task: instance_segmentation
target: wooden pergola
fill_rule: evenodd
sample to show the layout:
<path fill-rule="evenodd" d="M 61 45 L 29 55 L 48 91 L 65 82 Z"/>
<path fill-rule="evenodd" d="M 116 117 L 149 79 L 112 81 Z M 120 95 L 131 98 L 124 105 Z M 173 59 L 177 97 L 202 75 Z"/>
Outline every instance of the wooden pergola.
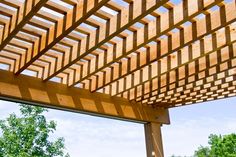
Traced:
<path fill-rule="evenodd" d="M 14 101 L 60 109 L 144 123 L 146 135 L 147 156 L 164 157 L 160 128 L 162 124 L 170 124 L 168 109 L 174 107 L 224 98 L 236 95 L 236 0 L 180 0 L 180 3 L 175 0 L 0 0 L 0 99 Z"/>

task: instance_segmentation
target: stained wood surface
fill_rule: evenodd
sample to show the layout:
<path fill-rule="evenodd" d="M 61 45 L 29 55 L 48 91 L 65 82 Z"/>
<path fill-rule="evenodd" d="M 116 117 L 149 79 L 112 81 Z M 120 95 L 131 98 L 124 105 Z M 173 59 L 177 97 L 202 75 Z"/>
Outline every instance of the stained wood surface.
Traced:
<path fill-rule="evenodd" d="M 80 88 L 88 90 L 93 93 L 99 92 L 115 97 L 120 97 L 153 108 L 168 108 L 206 101 L 235 96 L 236 62 L 235 42 L 236 38 L 236 0 L 183 0 L 176 4 L 171 0 L 57 0 L 34 0 L 30 1 L 10 0 L 1 0 L 0 5 L 0 68 L 12 73 L 17 76 L 26 75 L 40 79 L 43 83 L 55 81 L 71 88 Z M 2 73 L 0 77 L 5 77 Z"/>
<path fill-rule="evenodd" d="M 39 78 L 35 78 L 28 76 L 21 75 L 16 77 L 15 75 L 6 71 L 0 70 L 0 75 L 6 77 L 0 77 L 0 99 L 1 99 L 19 102 L 24 102 L 29 104 L 46 106 L 52 108 L 84 113 L 94 115 L 114 118 L 133 121 L 144 123 L 145 122 L 149 122 L 169 124 L 170 123 L 168 110 L 160 108 L 158 109 L 153 109 L 147 106 L 144 106 L 140 103 L 131 102 L 123 98 L 112 97 L 108 95 L 100 93 L 92 93 L 88 90 L 75 88 L 69 88 L 65 85 L 59 83 L 51 82 L 43 83 Z"/>
<path fill-rule="evenodd" d="M 147 123 L 144 125 L 145 133 L 146 149 L 147 157 L 164 157 L 164 153 L 162 140 L 161 125 L 162 124 L 154 123 Z"/>

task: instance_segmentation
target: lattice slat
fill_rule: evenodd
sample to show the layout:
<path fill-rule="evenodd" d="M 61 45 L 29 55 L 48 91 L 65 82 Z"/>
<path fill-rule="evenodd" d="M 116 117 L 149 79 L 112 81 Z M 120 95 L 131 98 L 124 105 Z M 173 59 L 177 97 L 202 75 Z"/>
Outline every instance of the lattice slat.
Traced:
<path fill-rule="evenodd" d="M 14 10 L 15 10 L 12 15 L 11 13 L 10 19 L 11 19 L 8 24 L 6 24 L 4 31 L 4 35 L 1 42 L 0 47 L 0 52 L 22 28 L 34 15 L 47 1 L 48 0 L 39 0 L 29 1 L 25 1 L 25 4 L 15 0 L 3 0 L 1 3 L 10 7 Z M 9 7 L 5 7 L 5 9 L 6 13 L 10 11 L 11 10 L 7 8 Z M 4 15 L 3 13 L 4 11 L 0 13 L 3 15 Z"/>
<path fill-rule="evenodd" d="M 137 30 L 136 34 L 137 36 L 136 38 L 132 37 L 133 35 L 132 33 L 130 39 L 134 38 L 135 41 L 131 40 L 127 40 L 129 39 L 128 37 L 121 41 L 117 44 L 115 45 L 116 47 L 117 52 L 113 52 L 117 56 L 113 56 L 114 59 L 105 63 L 103 63 L 103 65 L 92 72 L 87 74 L 84 76 L 79 80 L 75 81 L 72 85 L 79 83 L 88 78 L 97 72 L 102 70 L 105 68 L 110 66 L 124 57 L 134 52 L 145 45 L 153 40 L 155 40 L 163 35 L 164 35 L 173 29 L 179 26 L 187 21 L 189 21 L 194 17 L 199 14 L 204 10 L 211 7 L 217 3 L 219 3 L 219 1 L 213 1 L 215 2 L 210 1 L 213 3 L 207 3 L 207 5 L 203 8 L 199 7 L 199 11 L 194 11 L 194 7 L 188 9 L 192 9 L 193 10 L 189 10 L 190 15 L 182 18 L 180 21 L 174 20 L 175 19 L 168 17 L 172 14 L 170 13 L 172 9 L 160 15 L 159 19 L 161 21 L 156 23 L 160 25 L 155 25 L 151 24 L 154 22 L 150 22 L 150 25 L 145 25 L 147 30 L 148 29 L 145 33 L 145 27 Z M 177 13 L 182 12 L 184 12 L 184 8 L 178 7 L 184 5 L 180 4 L 175 7 L 178 9 L 182 9 L 182 11 L 177 11 L 175 12 L 173 11 L 173 17 L 177 17 L 181 15 L 177 14 Z M 160 31 L 156 30 L 156 28 L 160 28 Z M 94 62 L 98 62 L 98 58 L 97 60 Z M 88 67 L 84 66 L 85 67 L 83 70 Z M 176 10 L 176 9 L 173 8 L 173 10 Z M 124 45 L 126 45 L 125 49 Z M 122 43 L 125 42 L 125 44 Z M 90 64 L 89 67 L 90 69 Z"/>
<path fill-rule="evenodd" d="M 87 89 L 91 92 L 98 92 L 108 94 L 114 97 L 120 97 L 154 107 L 173 107 L 224 98 L 236 95 L 236 0 L 183 0 L 177 4 L 172 0 L 78 0 L 34 0 L 30 1 L 18 0 L 2 0 L 0 4 L 0 69 L 7 70 L 16 75 L 22 74 L 40 78 L 43 82 L 52 81 L 74 87 Z"/>
<path fill-rule="evenodd" d="M 210 34 L 219 29 L 224 27 L 226 23 L 218 23 L 221 19 L 215 20 L 215 27 L 209 30 L 202 30 L 206 28 L 206 24 L 210 24 L 207 22 L 205 18 L 204 18 L 197 21 L 196 22 L 196 26 L 190 25 L 181 27 L 181 31 L 180 31 L 169 34 L 164 38 L 161 39 L 154 43 L 150 43 L 149 45 L 146 45 L 145 50 L 140 51 L 138 54 L 132 55 L 126 60 L 120 60 L 122 61 L 114 66 L 113 65 L 113 69 L 119 69 L 117 70 L 113 70 L 105 71 L 103 75 L 97 77 L 102 77 L 97 79 L 103 79 L 102 76 L 106 75 L 110 75 L 114 77 L 109 81 L 107 81 L 104 85 L 100 84 L 97 88 L 92 90 L 93 91 L 98 90 L 104 87 L 105 86 L 117 81 L 122 77 L 124 77 L 142 69 L 148 68 L 148 66 L 156 62 L 161 58 L 167 58 L 167 56 L 169 56 L 174 57 L 178 51 L 179 51 L 184 47 L 188 45 L 192 46 L 191 45 L 191 43 L 198 41 L 199 42 L 203 42 L 202 38 L 203 38 L 204 35 Z M 198 34 L 193 38 L 186 40 L 182 39 L 183 41 L 182 40 L 181 42 L 181 37 L 185 37 L 189 35 L 195 29 L 197 29 L 197 32 L 204 32 Z M 210 19 L 216 19 L 213 17 L 215 17 L 220 13 L 218 12 L 214 12 L 214 14 L 208 18 L 209 19 L 207 20 L 214 21 Z M 236 15 L 233 19 L 228 22 L 228 24 L 233 22 L 234 20 L 235 22 Z M 142 53 L 147 54 L 149 55 L 142 55 Z M 232 7 L 232 12 L 234 9 L 234 7 Z M 188 52 L 185 51 L 187 56 Z M 209 45 L 205 44 L 203 45 L 207 46 Z M 219 38 L 220 40 L 220 37 L 216 37 Z"/>
<path fill-rule="evenodd" d="M 45 43 L 43 48 L 41 48 L 39 52 L 34 56 L 31 56 L 28 62 L 16 72 L 16 75 L 20 73 L 41 56 L 45 53 L 56 44 L 64 37 L 72 31 L 81 24 L 90 16 L 104 5 L 108 0 L 104 0 L 98 1 L 94 0 L 88 1 L 84 0 L 86 1 L 78 1 L 74 6 L 75 9 L 68 10 L 63 18 L 58 21 L 58 28 L 50 28 L 46 38 L 47 42 L 48 43 Z M 56 36 L 54 39 L 52 34 L 50 32 L 51 29 L 53 33 L 57 32 Z M 50 0 L 49 3 L 50 9 L 55 10 L 55 7 L 52 7 L 52 4 L 50 5 Z"/>

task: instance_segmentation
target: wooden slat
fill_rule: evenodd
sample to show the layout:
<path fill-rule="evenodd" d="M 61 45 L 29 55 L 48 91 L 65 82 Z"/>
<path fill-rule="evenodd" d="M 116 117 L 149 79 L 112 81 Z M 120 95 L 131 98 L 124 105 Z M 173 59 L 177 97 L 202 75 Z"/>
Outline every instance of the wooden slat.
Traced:
<path fill-rule="evenodd" d="M 95 12 L 101 8 L 102 6 L 108 2 L 108 0 L 102 0 L 98 2 L 96 0 L 93 0 L 89 1 L 79 1 L 77 5 L 75 10 L 72 11 L 70 15 L 67 16 L 67 20 L 65 20 L 65 23 L 66 29 L 60 34 L 45 46 L 46 47 L 39 52 L 33 57 L 22 67 L 16 72 L 16 75 L 20 74 L 20 73 L 28 67 L 35 61 L 39 58 L 55 45 L 57 43 L 67 35 L 70 33 L 81 24 L 89 17 Z M 74 16 L 75 14 L 75 18 Z"/>
<path fill-rule="evenodd" d="M 152 44 L 146 46 L 146 50 L 142 52 L 139 53 L 143 53 L 148 54 L 150 55 L 140 55 L 132 56 L 126 61 L 129 62 L 125 64 L 124 65 L 122 61 L 121 64 L 117 64 L 117 65 L 119 69 L 120 73 L 114 73 L 117 71 L 110 71 L 114 74 L 109 74 L 113 76 L 113 77 L 110 81 L 106 81 L 106 83 L 102 85 L 103 84 L 97 85 L 99 86 L 91 91 L 93 91 L 101 89 L 107 85 L 108 85 L 119 80 L 120 78 L 125 77 L 139 70 L 143 69 L 148 68 L 148 66 L 162 58 L 166 58 L 168 56 L 174 57 L 174 52 L 180 51 L 182 48 L 190 45 L 191 47 L 191 43 L 198 41 L 198 42 L 202 41 L 203 36 L 213 33 L 221 28 L 222 28 L 227 24 L 229 24 L 235 21 L 236 17 L 235 15 L 235 18 L 228 22 L 219 24 L 209 30 L 206 30 L 202 31 L 205 27 L 206 23 L 207 24 L 211 22 L 202 22 L 206 20 L 204 18 L 198 21 L 196 26 L 191 25 L 183 27 L 180 31 L 184 33 L 180 35 L 180 32 L 173 33 L 169 35 L 168 35 L 166 39 L 161 39 L 154 45 L 150 45 Z M 188 36 L 193 29 L 197 29 L 197 32 L 205 32 L 200 34 L 196 35 L 196 37 L 185 41 L 181 44 L 181 36 Z M 213 21 L 217 14 L 214 14 L 208 18 L 209 21 Z M 136 61 L 137 65 L 130 63 Z M 105 71 L 105 75 L 109 75 Z M 131 65 L 128 68 L 127 65 Z M 160 46 L 159 51 L 158 50 L 158 46 L 159 48 Z M 220 37 L 216 37 L 219 38 L 220 40 Z M 169 41 L 170 39 L 170 42 L 166 42 Z"/>
<path fill-rule="evenodd" d="M 38 0 L 33 4 L 32 5 L 32 1 L 26 1 L 24 7 L 24 13 L 21 12 L 23 12 L 21 8 L 18 10 L 20 10 L 19 14 L 17 18 L 18 18 L 18 22 L 15 27 L 11 31 L 3 41 L 0 46 L 0 52 L 14 37 L 25 25 L 43 6 L 44 5 L 46 4 L 47 0 L 42 0 L 38 1 Z"/>
<path fill-rule="evenodd" d="M 179 26 L 187 21 L 191 21 L 191 19 L 197 15 L 201 14 L 201 13 L 210 8 L 218 3 L 222 2 L 217 0 L 215 1 L 210 1 L 207 5 L 203 7 L 199 7 L 199 11 L 190 11 L 188 12 L 193 13 L 188 16 L 182 18 L 184 19 L 180 20 L 173 20 L 176 21 L 173 25 L 169 25 L 167 24 L 163 26 L 161 26 L 161 28 L 160 32 L 151 31 L 155 34 L 148 35 L 148 39 L 144 40 L 142 40 L 144 35 L 144 33 L 142 30 L 142 29 L 139 31 L 143 32 L 139 38 L 139 36 L 135 39 L 137 44 L 134 48 L 130 48 L 126 50 L 123 50 L 121 55 L 119 55 L 109 62 L 98 68 L 97 67 L 95 71 L 89 73 L 83 77 L 78 80 L 77 80 L 71 84 L 70 85 L 72 86 L 83 81 L 83 80 L 87 79 L 98 72 L 110 66 L 114 63 L 117 62 L 124 57 L 125 57 L 129 54 L 133 53 L 134 52 L 140 48 L 144 46 L 148 43 L 155 40 L 159 37 L 169 32 L 173 29 L 177 27 L 178 28 Z M 162 15 L 164 16 L 160 18 L 162 19 L 164 23 L 164 18 L 168 18 L 169 12 L 166 13 Z M 174 17 L 178 17 L 178 13 L 177 10 L 173 16 Z M 170 21 L 172 20 L 170 19 L 165 19 L 165 22 Z M 155 24 L 154 26 L 150 28 L 156 28 Z M 183 6 L 182 9 L 181 7 L 183 13 L 184 11 Z M 131 43 L 126 43 L 126 45 L 130 44 Z M 188 8 L 191 9 L 193 8 Z"/>
<path fill-rule="evenodd" d="M 108 35 L 103 37 L 105 38 L 94 45 L 94 46 L 85 52 L 79 52 L 82 54 L 75 59 L 70 62 L 59 70 L 53 73 L 54 74 L 49 76 L 44 80 L 46 81 L 50 79 L 66 69 L 67 68 L 76 63 L 83 58 L 88 55 L 116 36 L 143 18 L 147 15 L 149 14 L 159 7 L 169 1 L 167 0 L 156 1 L 154 0 L 146 1 L 146 3 L 145 5 L 141 5 L 145 3 L 144 1 L 142 4 L 140 0 L 136 0 L 138 1 L 133 1 L 132 4 L 129 4 L 133 7 L 134 6 L 139 7 L 142 9 L 141 10 L 129 9 L 128 11 L 126 8 L 119 11 L 121 12 L 117 15 L 115 16 L 110 18 L 109 20 L 109 24 L 110 26 L 104 30 L 105 34 L 109 34 Z M 129 13 L 133 15 L 134 16 L 127 20 L 124 19 L 129 15 L 124 16 L 123 13 L 125 14 Z M 115 24 L 116 23 L 117 25 L 120 21 L 121 22 L 120 27 L 117 26 L 112 22 L 116 20 Z M 104 33 L 100 31 L 100 33 L 95 35 L 98 36 Z M 118 16 L 121 16 L 121 19 L 118 18 Z M 144 7 L 147 6 L 149 7 Z M 117 28 L 112 28 L 115 27 Z"/>
<path fill-rule="evenodd" d="M 159 107 L 163 107 L 167 108 L 176 107 L 184 105 L 188 105 L 190 104 L 202 102 L 215 100 L 223 98 L 231 97 L 236 95 L 236 89 L 235 91 L 236 83 L 236 79 L 235 74 L 233 75 L 229 75 L 229 71 L 224 72 L 220 74 L 224 74 L 225 78 L 218 78 L 215 76 L 217 75 L 208 77 L 208 79 L 210 79 L 214 78 L 215 80 L 211 82 L 206 82 L 205 78 L 202 80 L 198 80 L 203 82 L 206 84 L 198 85 L 195 83 L 186 84 L 189 85 L 180 88 L 183 90 L 180 92 L 175 90 L 175 94 L 160 94 L 161 96 L 162 97 L 154 95 L 153 94 L 152 98 L 158 100 L 158 101 L 147 99 L 143 99 L 141 102 L 144 104 L 148 103 L 152 101 L 153 106 Z M 190 86 L 195 86 L 193 85 L 197 85 L 193 88 L 189 88 L 187 87 Z M 170 102 L 165 104 L 164 103 L 164 102 Z M 235 70 L 235 68 L 230 70 Z M 162 103 L 158 102 L 162 101 Z M 163 98 L 166 97 L 166 99 Z M 160 105 L 163 104 L 165 105 Z"/>
<path fill-rule="evenodd" d="M 190 84 L 194 88 L 199 86 L 203 87 L 207 84 L 210 83 L 214 84 L 217 80 L 222 79 L 222 73 L 225 73 L 224 79 L 231 76 L 235 76 L 236 64 L 235 65 L 236 57 L 236 47 L 235 42 L 228 46 L 224 46 L 220 49 L 216 49 L 212 53 L 207 53 L 203 56 L 198 57 L 189 63 L 181 65 L 178 69 L 173 69 L 167 72 L 162 74 L 161 76 L 157 76 L 150 80 L 146 81 L 141 84 L 142 88 L 145 88 L 145 84 L 149 83 L 152 84 L 157 84 L 157 82 L 160 82 L 158 89 L 154 88 L 155 89 L 150 89 L 149 93 L 141 93 L 141 100 L 148 95 L 151 97 L 161 95 L 161 97 L 166 98 L 163 94 L 172 93 L 174 94 L 182 92 L 187 89 Z M 167 78 L 169 81 L 170 77 L 173 77 L 174 81 L 172 81 L 167 84 Z M 186 73 L 182 73 L 183 69 L 187 69 Z M 206 63 L 201 63 L 199 62 L 205 60 Z M 139 100 L 139 97 L 134 98 Z M 168 102 L 170 103 L 176 104 L 173 102 Z M 178 76 L 176 73 L 173 72 L 178 72 Z M 203 82 L 200 85 L 199 82 Z M 219 91 L 222 88 L 218 88 Z M 193 92 L 189 91 L 189 94 Z M 235 81 L 234 79 L 230 81 Z M 213 86 L 208 86 L 209 88 Z M 169 77 L 164 76 L 168 76 L 169 73 Z M 153 85 L 149 86 L 152 87 Z M 184 94 L 179 94 L 182 95 Z M 188 100 L 191 101 L 193 100 Z"/>
<path fill-rule="evenodd" d="M 128 103 L 138 105 L 138 110 L 142 107 L 152 110 L 156 108 L 167 108 L 223 98 L 236 95 L 236 60 L 235 56 L 236 28 L 236 0 L 229 1 L 223 0 L 184 0 L 176 5 L 167 0 L 158 1 L 154 0 L 147 1 L 137 0 L 125 0 L 121 2 L 105 0 L 78 1 L 74 0 L 68 1 L 33 1 L 19 2 L 12 0 L 5 0 L 0 2 L 0 29 L 0 68 L 5 69 L 11 80 L 31 80 L 38 78 L 36 82 L 42 81 L 40 86 L 54 87 L 53 80 L 61 89 L 70 91 L 79 88 L 85 93 L 92 97 L 109 95 L 119 100 L 125 98 Z M 114 113 L 110 115 L 106 113 L 108 109 L 103 104 L 97 107 L 84 109 L 85 105 L 76 110 L 94 113 L 109 116 L 121 117 L 119 106 L 113 106 Z M 131 118 L 140 120 L 141 115 L 135 112 Z M 74 102 L 78 103 L 76 96 L 67 94 Z M 57 99 L 56 109 L 62 100 L 52 96 L 53 101 Z M 24 76 L 13 77 L 13 73 L 28 75 Z M 75 86 L 67 89 L 66 85 Z M 8 78 L 1 77 L 5 82 Z M 68 109 L 75 110 L 70 105 Z M 30 84 L 33 89 L 37 87 Z M 89 93 L 89 91 L 102 93 Z M 36 99 L 29 102 L 35 103 Z M 12 96 L 18 100 L 21 98 Z M 141 121 L 147 121 L 141 117 Z M 6 99 L 10 98 L 4 95 Z M 94 102 L 98 102 L 97 98 Z"/>

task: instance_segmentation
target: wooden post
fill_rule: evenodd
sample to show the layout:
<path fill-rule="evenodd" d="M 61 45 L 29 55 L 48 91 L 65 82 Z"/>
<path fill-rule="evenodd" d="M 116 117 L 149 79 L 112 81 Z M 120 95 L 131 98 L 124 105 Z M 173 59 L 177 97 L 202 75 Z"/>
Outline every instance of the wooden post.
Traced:
<path fill-rule="evenodd" d="M 157 123 L 147 123 L 144 125 L 145 129 L 145 133 L 146 145 L 147 153 L 147 157 L 164 157 L 163 146 L 162 141 L 161 128 L 161 124 Z"/>

